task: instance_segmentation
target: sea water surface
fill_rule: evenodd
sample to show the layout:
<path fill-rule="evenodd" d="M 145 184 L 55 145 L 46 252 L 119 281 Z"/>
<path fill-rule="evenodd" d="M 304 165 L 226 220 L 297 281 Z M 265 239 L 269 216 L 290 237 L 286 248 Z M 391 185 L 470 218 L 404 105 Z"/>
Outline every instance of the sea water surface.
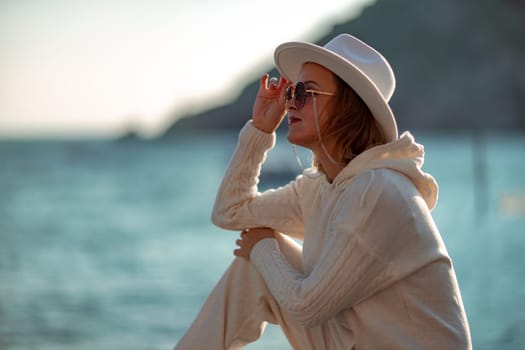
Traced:
<path fill-rule="evenodd" d="M 20 350 L 33 349 L 171 349 L 192 321 L 206 297 L 230 262 L 238 233 L 221 230 L 210 223 L 210 215 L 216 192 L 237 138 L 236 133 L 187 134 L 168 141 L 0 141 L 0 349 Z M 525 138 L 523 134 L 441 135 L 416 134 L 416 139 L 425 145 L 426 157 L 424 169 L 435 176 L 440 186 L 439 201 L 433 215 L 453 259 L 470 324 L 475 349 L 525 349 Z M 300 171 L 291 147 L 280 137 L 278 147 L 271 152 L 260 183 L 266 187 L 285 184 Z M 290 349 L 277 327 L 269 326 L 260 341 L 247 347 L 251 349 Z"/>

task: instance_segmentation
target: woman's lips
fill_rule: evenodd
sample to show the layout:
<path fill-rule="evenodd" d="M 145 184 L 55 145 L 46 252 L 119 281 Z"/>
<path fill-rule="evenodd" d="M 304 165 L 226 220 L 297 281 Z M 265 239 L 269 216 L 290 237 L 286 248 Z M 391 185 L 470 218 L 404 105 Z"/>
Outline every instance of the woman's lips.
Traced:
<path fill-rule="evenodd" d="M 291 125 L 301 121 L 301 119 L 293 116 L 289 116 L 288 119 L 288 125 Z"/>

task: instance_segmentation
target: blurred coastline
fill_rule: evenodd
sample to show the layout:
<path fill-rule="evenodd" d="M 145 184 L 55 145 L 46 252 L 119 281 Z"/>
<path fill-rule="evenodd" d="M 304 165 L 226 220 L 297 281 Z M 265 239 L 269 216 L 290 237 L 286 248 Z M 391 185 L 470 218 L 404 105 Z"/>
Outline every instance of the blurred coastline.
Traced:
<path fill-rule="evenodd" d="M 319 33 L 316 43 L 322 45 L 338 34 L 347 33 L 355 35 L 379 50 L 389 61 L 396 75 L 396 89 L 390 103 L 397 119 L 399 130 L 415 130 L 423 132 L 455 133 L 460 132 L 491 132 L 500 130 L 525 131 L 525 72 L 522 68 L 525 57 L 525 45 L 521 44 L 525 26 L 525 6 L 519 1 L 465 0 L 461 1 L 445 0 L 430 0 L 414 2 L 403 0 L 379 0 L 364 9 L 360 16 L 334 25 L 331 31 Z M 174 122 L 160 137 L 170 138 L 191 130 L 239 129 L 251 114 L 252 102 L 260 83 L 257 77 L 243 89 L 236 100 L 207 110 L 181 115 L 176 113 L 169 118 Z M 275 69 L 267 71 L 267 67 L 254 67 L 254 71 L 260 71 L 258 77 L 267 72 L 274 77 L 279 75 Z"/>

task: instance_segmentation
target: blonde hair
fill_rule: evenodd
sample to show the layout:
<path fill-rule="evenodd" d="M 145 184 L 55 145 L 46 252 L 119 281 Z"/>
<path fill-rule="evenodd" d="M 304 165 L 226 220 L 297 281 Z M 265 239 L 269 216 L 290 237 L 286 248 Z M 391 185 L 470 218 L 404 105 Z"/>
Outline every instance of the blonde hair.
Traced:
<path fill-rule="evenodd" d="M 323 139 L 335 138 L 335 160 L 341 163 L 346 164 L 362 152 L 375 146 L 387 143 L 387 139 L 381 127 L 372 114 L 368 107 L 357 93 L 344 81 L 334 74 L 336 85 L 336 92 L 330 110 L 330 117 L 324 125 L 321 131 Z M 313 157 L 313 166 L 322 171 L 321 164 Z"/>

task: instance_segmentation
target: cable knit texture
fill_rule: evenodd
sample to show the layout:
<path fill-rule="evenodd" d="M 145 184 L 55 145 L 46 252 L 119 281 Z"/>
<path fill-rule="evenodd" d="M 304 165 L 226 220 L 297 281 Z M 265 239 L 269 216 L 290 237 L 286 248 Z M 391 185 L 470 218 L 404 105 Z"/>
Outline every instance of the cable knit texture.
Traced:
<path fill-rule="evenodd" d="M 226 229 L 239 230 L 255 227 L 269 227 L 303 241 L 303 272 L 293 268 L 280 251 L 276 239 L 263 239 L 252 249 L 251 262 L 263 277 L 270 291 L 281 307 L 293 316 L 297 323 L 309 327 L 335 321 L 352 332 L 357 349 L 471 349 L 468 324 L 452 264 L 444 244 L 430 214 L 438 199 L 438 187 L 433 177 L 423 172 L 424 150 L 409 133 L 404 133 L 397 141 L 367 150 L 349 163 L 330 184 L 324 175 L 309 168 L 288 185 L 261 193 L 257 191 L 258 177 L 267 152 L 275 144 L 275 135 L 263 133 L 248 123 L 240 133 L 239 142 L 219 190 L 212 216 L 213 223 Z"/>

